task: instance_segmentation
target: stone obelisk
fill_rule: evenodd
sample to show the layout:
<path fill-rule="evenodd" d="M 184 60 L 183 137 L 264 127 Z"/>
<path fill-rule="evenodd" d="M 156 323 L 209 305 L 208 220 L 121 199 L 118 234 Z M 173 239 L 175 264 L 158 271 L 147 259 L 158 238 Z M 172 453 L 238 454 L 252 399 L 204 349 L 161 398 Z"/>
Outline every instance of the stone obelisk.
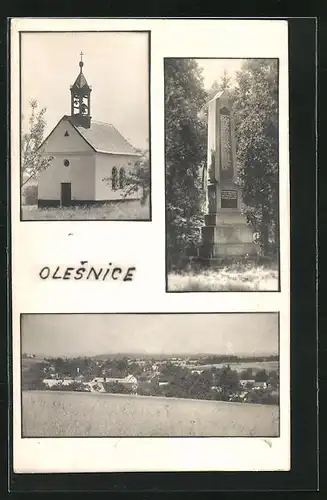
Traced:
<path fill-rule="evenodd" d="M 207 201 L 207 213 L 205 217 L 205 224 L 202 230 L 202 244 L 200 255 L 202 259 L 219 262 L 227 258 L 236 258 L 256 255 L 257 251 L 253 239 L 253 232 L 241 210 L 242 197 L 240 189 L 236 183 L 237 175 L 236 158 L 235 127 L 231 100 L 221 91 L 208 103 L 208 129 L 207 136 L 208 140 L 206 185 L 205 185 Z"/>

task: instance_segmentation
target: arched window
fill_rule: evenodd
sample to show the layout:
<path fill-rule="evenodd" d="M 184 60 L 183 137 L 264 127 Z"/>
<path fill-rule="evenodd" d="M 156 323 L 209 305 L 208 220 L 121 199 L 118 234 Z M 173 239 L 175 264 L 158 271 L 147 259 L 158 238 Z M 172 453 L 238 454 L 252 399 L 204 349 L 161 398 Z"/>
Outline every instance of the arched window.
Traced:
<path fill-rule="evenodd" d="M 112 169 L 111 184 L 112 182 L 112 190 L 116 190 L 117 188 L 118 181 L 117 174 L 117 168 L 114 166 Z"/>
<path fill-rule="evenodd" d="M 125 179 L 126 181 L 125 175 L 125 171 L 124 167 L 121 167 L 119 171 L 119 187 L 120 189 L 124 189 L 125 187 Z"/>

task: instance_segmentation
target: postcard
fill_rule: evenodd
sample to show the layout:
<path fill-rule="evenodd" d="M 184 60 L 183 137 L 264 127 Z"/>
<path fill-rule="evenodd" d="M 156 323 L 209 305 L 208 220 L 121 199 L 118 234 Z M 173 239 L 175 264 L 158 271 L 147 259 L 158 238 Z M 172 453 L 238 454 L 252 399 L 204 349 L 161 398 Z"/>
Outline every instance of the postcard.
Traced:
<path fill-rule="evenodd" d="M 13 468 L 15 473 L 198 471 L 290 471 L 290 240 L 288 113 L 288 22 L 279 20 L 59 18 L 12 18 L 10 30 L 11 199 L 12 249 L 12 334 Z"/>

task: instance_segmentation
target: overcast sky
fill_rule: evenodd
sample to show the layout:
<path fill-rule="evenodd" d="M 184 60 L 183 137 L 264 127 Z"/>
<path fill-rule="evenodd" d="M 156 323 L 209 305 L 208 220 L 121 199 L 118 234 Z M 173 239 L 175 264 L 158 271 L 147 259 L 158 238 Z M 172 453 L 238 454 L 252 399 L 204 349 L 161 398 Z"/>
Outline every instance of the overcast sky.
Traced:
<path fill-rule="evenodd" d="M 74 82 L 79 72 L 80 51 L 83 52 L 84 67 L 83 71 L 88 83 L 92 87 L 91 100 L 91 115 L 96 120 L 111 123 L 136 147 L 148 148 L 149 126 L 149 83 L 148 60 L 148 33 L 96 33 L 22 33 L 21 51 L 22 112 L 25 118 L 30 116 L 29 99 L 36 98 L 42 107 L 46 107 L 47 135 L 64 114 L 70 114 L 70 87 Z"/>
<path fill-rule="evenodd" d="M 273 313 L 264 313 L 246 314 L 237 314 L 58 314 L 22 315 L 22 352 L 52 356 L 89 355 L 117 353 L 171 354 L 175 353 L 186 354 L 198 353 L 227 354 L 276 354 L 278 350 L 278 316 Z"/>
<path fill-rule="evenodd" d="M 221 79 L 224 74 L 225 69 L 228 75 L 232 78 L 231 84 L 233 85 L 235 82 L 235 78 L 236 72 L 240 70 L 244 59 L 196 59 L 199 66 L 203 70 L 202 75 L 204 79 L 204 86 L 206 90 L 209 90 L 216 79 L 219 84 Z"/>

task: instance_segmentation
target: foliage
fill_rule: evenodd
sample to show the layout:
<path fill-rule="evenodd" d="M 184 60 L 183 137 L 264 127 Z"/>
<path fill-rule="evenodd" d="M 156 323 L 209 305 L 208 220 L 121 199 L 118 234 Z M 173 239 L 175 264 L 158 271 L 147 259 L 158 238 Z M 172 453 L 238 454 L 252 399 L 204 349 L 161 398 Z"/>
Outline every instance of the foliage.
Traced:
<path fill-rule="evenodd" d="M 141 204 L 143 205 L 147 203 L 149 199 L 150 193 L 150 172 L 149 151 L 147 150 L 137 149 L 137 151 L 140 155 L 136 161 L 133 168 L 126 171 L 125 176 L 124 183 L 124 187 L 122 195 L 122 198 L 126 198 L 128 196 L 141 190 L 142 194 L 141 199 Z M 107 186 L 111 185 L 112 180 L 112 176 L 105 176 L 102 180 Z"/>
<path fill-rule="evenodd" d="M 29 130 L 22 135 L 21 146 L 21 162 L 22 186 L 23 186 L 32 179 L 37 179 L 39 173 L 44 170 L 50 165 L 52 158 L 51 156 L 45 158 L 43 148 L 41 147 L 43 142 L 45 127 L 46 129 L 46 122 L 45 118 L 46 108 L 39 109 L 39 104 L 37 100 L 33 99 L 30 100 L 31 114 L 29 120 Z"/>
<path fill-rule="evenodd" d="M 148 200 L 150 195 L 150 175 L 149 152 L 146 150 L 137 150 L 141 155 L 135 163 L 135 167 L 132 171 L 127 172 L 125 182 L 124 197 L 125 197 L 141 189 L 142 193 L 141 204 L 145 204 Z"/>
<path fill-rule="evenodd" d="M 25 185 L 22 189 L 23 196 L 25 205 L 36 205 L 38 200 L 38 186 L 36 185 Z"/>
<path fill-rule="evenodd" d="M 278 184 L 279 180 L 278 171 L 278 76 L 277 59 L 252 59 L 244 62 L 242 69 L 236 74 L 237 85 L 235 89 L 235 110 L 237 142 L 237 155 L 239 178 L 239 182 L 242 188 L 243 200 L 245 204 L 244 211 L 250 224 L 259 235 L 259 241 L 263 255 L 276 254 L 278 247 Z"/>
<path fill-rule="evenodd" d="M 103 386 L 106 392 L 116 394 L 130 394 L 134 391 L 131 388 L 127 387 L 122 384 L 118 382 L 103 382 Z"/>
<path fill-rule="evenodd" d="M 22 369 L 22 390 L 31 390 L 44 389 L 43 380 L 45 376 L 44 374 L 44 370 L 47 366 L 47 363 L 43 362 L 29 362 L 29 360 L 24 361 L 27 358 L 23 358 Z"/>
<path fill-rule="evenodd" d="M 219 83 L 216 79 L 213 83 L 207 94 L 208 96 L 208 100 L 210 100 L 219 92 L 223 92 L 231 97 L 233 96 L 233 92 L 231 84 L 231 78 L 228 74 L 227 70 L 225 69 L 224 68 L 224 72 Z"/>
<path fill-rule="evenodd" d="M 267 382 L 268 378 L 268 375 L 265 369 L 257 372 L 255 376 L 255 381 L 258 382 Z"/>
<path fill-rule="evenodd" d="M 69 384 L 65 384 L 59 383 L 46 388 L 48 389 L 47 390 L 59 391 L 63 391 L 70 392 L 70 391 L 77 392 L 89 392 L 89 389 L 80 382 L 76 381 L 73 381 Z"/>
<path fill-rule="evenodd" d="M 257 404 L 269 404 L 278 405 L 279 403 L 279 397 L 277 394 L 273 394 L 269 391 L 262 389 L 263 390 L 252 391 L 248 394 L 247 401 L 247 402 Z"/>
<path fill-rule="evenodd" d="M 277 389 L 279 386 L 279 376 L 277 371 L 275 370 L 271 372 L 270 371 L 268 378 L 268 383 L 275 389 Z"/>
<path fill-rule="evenodd" d="M 206 159 L 206 128 L 205 123 L 198 115 L 205 102 L 206 94 L 204 90 L 202 77 L 196 61 L 189 59 L 165 59 L 165 120 L 166 142 L 166 209 L 167 261 L 170 268 L 175 265 L 182 266 L 181 261 L 188 252 L 192 252 L 194 248 L 200 241 L 200 229 L 203 223 L 203 210 L 204 196 L 201 175 Z"/>
<path fill-rule="evenodd" d="M 218 384 L 222 389 L 221 394 L 222 392 L 222 400 L 228 401 L 230 397 L 231 393 L 238 391 L 240 388 L 239 375 L 236 371 L 231 369 L 229 365 L 224 367 L 219 371 L 218 378 Z"/>
<path fill-rule="evenodd" d="M 253 373 L 253 369 L 251 368 L 247 368 L 247 369 L 242 371 L 240 374 L 240 379 L 243 380 L 255 380 L 254 377 Z"/>

